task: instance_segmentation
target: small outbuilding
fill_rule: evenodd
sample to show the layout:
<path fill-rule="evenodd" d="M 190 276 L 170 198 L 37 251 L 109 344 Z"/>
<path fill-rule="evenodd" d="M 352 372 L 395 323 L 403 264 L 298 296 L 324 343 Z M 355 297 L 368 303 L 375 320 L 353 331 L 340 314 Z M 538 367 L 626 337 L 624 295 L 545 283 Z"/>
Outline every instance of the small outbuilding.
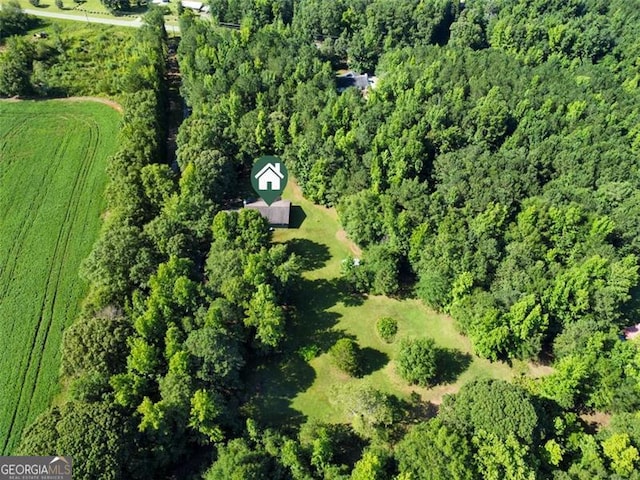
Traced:
<path fill-rule="evenodd" d="M 200 12 L 203 9 L 204 3 L 202 2 L 190 0 L 182 0 L 181 3 L 184 8 L 190 9 L 196 12 Z"/>
<path fill-rule="evenodd" d="M 245 208 L 248 208 L 258 210 L 261 215 L 268 220 L 269 224 L 274 227 L 288 228 L 290 222 L 291 202 L 288 200 L 284 200 L 280 199 L 274 202 L 269 206 L 264 200 L 260 199 L 260 200 L 249 202 L 245 202 Z"/>

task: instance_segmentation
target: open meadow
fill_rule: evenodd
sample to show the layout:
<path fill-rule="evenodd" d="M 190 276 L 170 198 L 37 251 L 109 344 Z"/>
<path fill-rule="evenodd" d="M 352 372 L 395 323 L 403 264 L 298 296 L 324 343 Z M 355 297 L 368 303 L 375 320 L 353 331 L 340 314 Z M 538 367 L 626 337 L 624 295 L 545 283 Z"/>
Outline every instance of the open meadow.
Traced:
<path fill-rule="evenodd" d="M 335 210 L 315 205 L 303 198 L 297 186 L 291 181 L 283 196 L 293 201 L 292 228 L 275 230 L 274 241 L 288 244 L 303 260 L 303 278 L 295 293 L 292 321 L 283 354 L 267 361 L 255 369 L 250 382 L 252 393 L 246 408 L 267 424 L 297 423 L 309 419 L 330 422 L 348 422 L 347 414 L 334 402 L 341 390 L 350 385 L 368 385 L 406 400 L 415 392 L 422 400 L 439 404 L 444 394 L 456 392 L 464 384 L 475 378 L 494 378 L 509 379 L 523 372 L 537 376 L 541 374 L 532 364 L 517 361 L 511 366 L 502 362 L 491 362 L 473 354 L 470 341 L 456 331 L 452 318 L 435 312 L 416 299 L 396 299 L 383 296 L 358 297 L 348 294 L 340 276 L 340 262 L 349 255 L 360 257 L 359 249 L 347 239 L 339 224 Z M 433 338 L 437 345 L 448 351 L 438 384 L 430 388 L 408 385 L 396 372 L 396 359 L 401 338 Z M 358 341 L 364 361 L 364 374 L 358 379 L 343 373 L 333 365 L 327 351 L 342 336 Z M 398 333 L 393 343 L 385 343 L 376 332 L 376 321 L 382 317 L 392 317 L 398 321 Z M 309 347 L 317 349 L 318 355 L 308 362 L 298 353 Z"/>
<path fill-rule="evenodd" d="M 79 265 L 88 254 L 100 228 L 100 216 L 104 206 L 103 193 L 106 181 L 106 160 L 115 150 L 120 115 L 108 106 L 99 103 L 53 100 L 43 101 L 0 102 L 0 245 L 0 454 L 7 455 L 15 448 L 24 427 L 49 406 L 59 387 L 58 378 L 62 332 L 75 318 L 81 301 L 86 293 L 86 285 L 78 276 Z"/>

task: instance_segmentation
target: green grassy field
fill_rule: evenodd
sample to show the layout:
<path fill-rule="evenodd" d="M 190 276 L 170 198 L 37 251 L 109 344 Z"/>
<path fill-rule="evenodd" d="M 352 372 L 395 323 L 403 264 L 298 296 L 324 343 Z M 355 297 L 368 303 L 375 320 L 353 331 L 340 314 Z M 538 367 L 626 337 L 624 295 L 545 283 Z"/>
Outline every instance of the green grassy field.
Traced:
<path fill-rule="evenodd" d="M 355 297 L 348 294 L 339 277 L 341 261 L 350 254 L 357 257 L 361 253 L 344 235 L 334 210 L 316 206 L 304 199 L 295 185 L 291 183 L 283 195 L 297 205 L 292 213 L 293 223 L 300 228 L 276 230 L 273 241 L 289 244 L 304 259 L 305 271 L 295 294 L 295 308 L 287 342 L 281 355 L 266 362 L 255 369 L 250 379 L 251 392 L 246 407 L 257 418 L 268 424 L 288 423 L 310 419 L 332 422 L 345 422 L 348 417 L 331 402 L 338 388 L 349 383 L 367 384 L 407 400 L 414 391 L 425 401 L 439 403 L 444 394 L 457 391 L 461 385 L 475 378 L 488 377 L 508 379 L 521 372 L 536 375 L 540 374 L 533 365 L 523 364 L 509 365 L 499 362 L 493 363 L 473 355 L 469 340 L 457 332 L 450 317 L 434 312 L 415 299 L 399 300 L 381 296 Z M 395 365 L 399 342 L 404 337 L 432 337 L 440 347 L 448 349 L 446 370 L 440 382 L 433 389 L 410 386 L 396 374 Z M 358 341 L 365 358 L 365 374 L 360 378 L 351 378 L 334 368 L 326 351 L 335 341 L 345 335 Z M 375 322 L 384 315 L 397 319 L 399 327 L 398 335 L 392 344 L 385 343 L 377 336 Z M 321 353 L 309 362 L 296 353 L 301 347 L 315 345 Z"/>
<path fill-rule="evenodd" d="M 119 114 L 107 106 L 98 103 L 52 100 L 48 101 L 0 102 L 0 245 L 0 453 L 7 455 L 16 446 L 23 428 L 48 406 L 58 390 L 58 375 L 62 331 L 74 320 L 87 286 L 77 276 L 81 260 L 87 256 L 99 230 L 106 176 L 106 158 L 115 151 Z"/>

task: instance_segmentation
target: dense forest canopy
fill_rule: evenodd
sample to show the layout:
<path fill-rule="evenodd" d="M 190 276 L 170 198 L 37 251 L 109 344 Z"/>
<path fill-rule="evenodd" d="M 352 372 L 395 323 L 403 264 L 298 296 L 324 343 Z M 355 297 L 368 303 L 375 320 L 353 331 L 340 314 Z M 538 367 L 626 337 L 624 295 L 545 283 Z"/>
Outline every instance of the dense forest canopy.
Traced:
<path fill-rule="evenodd" d="M 531 358 L 550 350 L 554 339 L 571 323 L 592 318 L 604 330 L 629 325 L 635 310 L 631 292 L 637 281 L 637 213 L 635 203 L 638 121 L 634 29 L 636 17 L 625 2 L 470 2 L 462 8 L 447 2 L 312 2 L 270 4 L 272 17 L 259 14 L 264 2 L 216 2 L 218 21 L 245 21 L 239 34 L 188 21 L 181 46 L 184 92 L 195 111 L 182 131 L 185 154 L 194 146 L 235 153 L 235 161 L 245 166 L 254 153 L 276 151 L 284 156 L 310 199 L 338 207 L 343 225 L 354 240 L 367 249 L 366 262 L 371 266 L 359 283 L 365 290 L 396 295 L 407 276 L 415 275 L 418 295 L 431 306 L 451 313 L 482 355 L 491 358 Z M 376 72 L 380 83 L 364 97 L 355 88 L 338 95 L 326 58 L 335 62 L 344 59 L 357 71 Z M 379 264 L 396 273 L 378 279 Z M 325 38 L 317 50 L 310 42 L 315 38 Z M 369 55 L 369 65 L 364 67 L 362 53 Z M 368 44 L 357 54 L 360 40 Z"/>
<path fill-rule="evenodd" d="M 473 341 L 478 353 L 489 358 L 536 357 L 572 322 L 594 320 L 602 330 L 630 325 L 635 312 L 631 293 L 637 282 L 637 218 L 636 195 L 638 100 L 632 41 L 633 16 L 622 17 L 625 4 L 562 3 L 556 10 L 546 2 L 539 5 L 492 2 L 470 2 L 451 26 L 450 45 L 395 48 L 382 56 L 375 70 L 382 80 L 365 100 L 355 92 L 334 97 L 318 114 L 292 118 L 297 133 L 285 152 L 307 195 L 319 202 L 337 205 L 346 229 L 358 243 L 367 247 L 371 263 L 381 256 L 391 257 L 398 273 L 416 274 L 418 295 L 433 307 L 450 312 Z M 396 294 L 399 282 L 376 285 L 373 279 L 370 287 L 383 293 Z M 558 29 L 568 38 L 563 49 L 555 48 Z M 475 31 L 477 39 L 465 38 L 461 32 Z M 573 20 L 557 26 L 565 17 Z"/>
<path fill-rule="evenodd" d="M 69 448 L 79 460 L 79 478 L 94 478 L 99 457 L 114 465 L 111 478 L 399 479 L 546 479 L 637 478 L 640 465 L 640 352 L 636 343 L 621 340 L 621 329 L 637 322 L 640 242 L 640 125 L 639 14 L 633 2 L 612 1 L 406 0 L 213 0 L 213 21 L 182 15 L 179 54 L 183 94 L 190 111 L 178 134 L 177 166 L 163 162 L 166 37 L 159 16 L 153 13 L 140 33 L 127 76 L 121 151 L 110 160 L 109 217 L 82 273 L 93 285 L 82 316 L 65 335 L 62 370 L 69 382 L 70 402 L 47 413 L 26 432 L 19 451 L 34 454 Z M 444 400 L 437 414 L 426 415 L 421 401 L 409 402 L 373 388 L 347 388 L 334 399 L 352 413 L 353 424 L 258 425 L 246 404 L 245 374 L 262 359 L 277 355 L 287 335 L 290 294 L 300 276 L 300 259 L 283 245 L 272 245 L 267 222 L 254 211 L 224 212 L 225 201 L 238 196 L 252 161 L 262 154 L 280 154 L 310 200 L 336 208 L 347 234 L 365 250 L 360 263 L 345 262 L 344 278 L 356 292 L 398 296 L 415 294 L 429 306 L 452 315 L 458 329 L 470 338 L 475 354 L 493 360 L 546 360 L 553 372 L 546 377 L 472 381 Z M 429 341 L 403 344 L 402 374 L 408 383 L 429 384 L 438 352 Z M 346 67 L 378 76 L 375 89 L 336 91 L 336 70 Z M 342 371 L 358 374 L 357 345 L 346 339 L 331 352 Z M 580 414 L 611 414 L 610 423 L 596 432 L 586 428 Z M 219 27 L 222 22 L 238 23 L 238 30 Z"/>

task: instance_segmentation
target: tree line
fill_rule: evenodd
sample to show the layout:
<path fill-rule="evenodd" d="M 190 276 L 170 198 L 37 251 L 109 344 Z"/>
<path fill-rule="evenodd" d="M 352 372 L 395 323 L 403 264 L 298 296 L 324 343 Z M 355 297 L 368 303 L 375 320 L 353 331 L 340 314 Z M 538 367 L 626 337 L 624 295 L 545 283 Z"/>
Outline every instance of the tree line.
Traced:
<path fill-rule="evenodd" d="M 32 60 L 35 52 L 29 42 L 19 37 L 38 23 L 35 18 L 27 15 L 23 12 L 18 2 L 14 0 L 8 2 L 0 5 L 0 41 L 4 41 L 5 47 L 0 54 L 0 96 L 6 96 L 23 95 L 29 92 L 31 87 L 30 80 L 30 75 L 32 71 Z"/>
<path fill-rule="evenodd" d="M 80 317 L 63 335 L 61 375 L 67 386 L 68 402 L 43 414 L 24 433 L 18 452 L 37 454 L 65 450 L 77 459 L 73 472 L 81 478 L 159 478 L 188 458 L 194 452 L 221 441 L 239 428 L 238 403 L 243 387 L 240 375 L 252 355 L 264 355 L 277 350 L 284 337 L 286 296 L 299 271 L 298 260 L 282 246 L 271 246 L 268 222 L 255 210 L 221 211 L 222 202 L 230 193 L 221 186 L 231 178 L 223 166 L 231 161 L 217 150 L 178 155 L 179 173 L 164 162 L 167 39 L 161 12 L 156 9 L 146 16 L 144 26 L 135 33 L 135 47 L 129 54 L 123 85 L 136 86 L 123 92 L 123 113 L 118 152 L 109 160 L 106 219 L 99 238 L 80 271 L 91 286 Z"/>

